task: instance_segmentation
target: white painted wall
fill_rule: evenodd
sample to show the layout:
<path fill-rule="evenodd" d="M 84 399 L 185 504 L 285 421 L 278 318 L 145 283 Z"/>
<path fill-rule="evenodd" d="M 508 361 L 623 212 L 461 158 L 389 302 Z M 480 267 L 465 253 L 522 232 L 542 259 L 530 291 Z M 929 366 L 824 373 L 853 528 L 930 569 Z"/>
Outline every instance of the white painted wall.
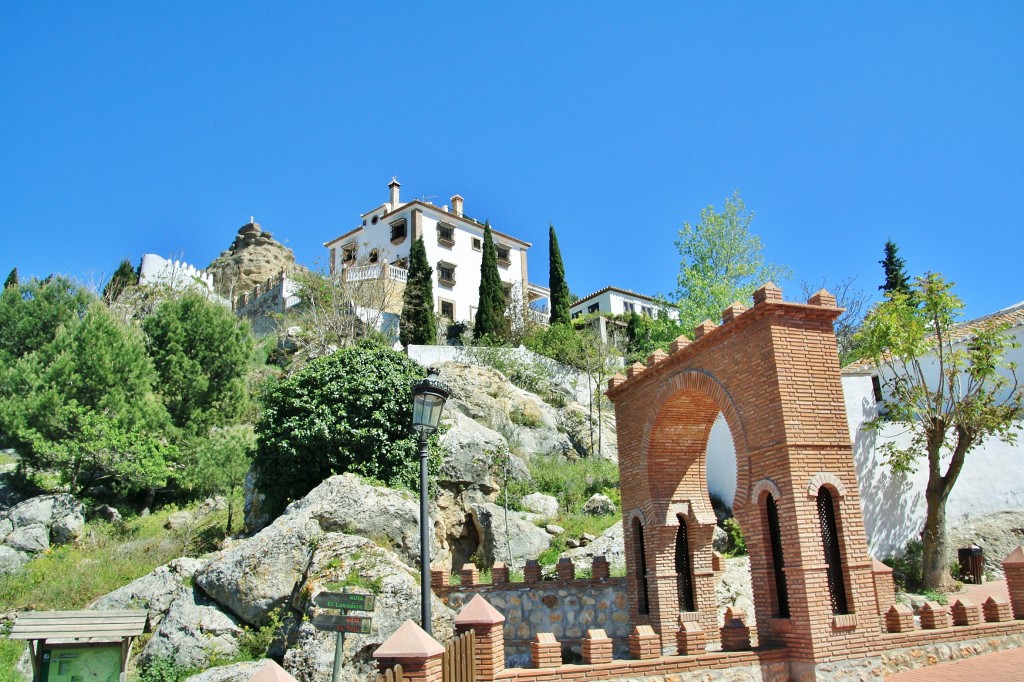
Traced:
<path fill-rule="evenodd" d="M 574 303 L 570 308 L 570 316 L 586 315 L 593 304 L 598 304 L 599 308 L 596 312 L 619 315 L 628 313 L 626 303 L 631 303 L 634 308 L 633 312 L 643 315 L 645 307 L 649 310 L 652 317 L 656 317 L 661 309 L 651 300 L 641 297 L 614 290 L 607 290 L 598 295 Z M 673 308 L 668 307 L 664 309 L 671 319 L 678 319 L 678 311 Z"/>
<path fill-rule="evenodd" d="M 182 289 L 197 286 L 202 287 L 209 291 L 213 291 L 213 276 L 187 263 L 176 260 L 167 259 L 155 254 L 144 254 L 139 267 L 139 284 L 162 284 L 177 289 Z"/>

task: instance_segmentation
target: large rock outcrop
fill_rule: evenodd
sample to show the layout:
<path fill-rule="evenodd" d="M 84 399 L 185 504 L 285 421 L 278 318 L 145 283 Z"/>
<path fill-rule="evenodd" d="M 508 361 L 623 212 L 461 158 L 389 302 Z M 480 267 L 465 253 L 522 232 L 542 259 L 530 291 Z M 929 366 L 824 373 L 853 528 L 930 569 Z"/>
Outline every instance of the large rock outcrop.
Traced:
<path fill-rule="evenodd" d="M 51 545 L 61 545 L 75 541 L 84 531 L 84 511 L 82 503 L 69 494 L 53 494 L 34 497 L 19 503 L 0 513 L 0 572 L 10 572 L 18 569 L 34 554 L 48 550 Z"/>
<path fill-rule="evenodd" d="M 1024 544 L 1024 511 L 1008 510 L 962 520 L 948 530 L 948 545 L 951 563 L 957 561 L 957 549 L 976 545 L 982 548 L 986 573 L 999 580 L 1004 576 L 1002 561 L 1018 546 Z"/>
<path fill-rule="evenodd" d="M 522 512 L 510 511 L 506 512 L 503 507 L 493 504 L 472 505 L 472 516 L 480 542 L 478 553 L 478 558 L 484 566 L 491 566 L 497 561 L 504 561 L 513 570 L 521 570 L 527 559 L 536 558 L 551 545 L 551 536 L 545 529 L 538 526 Z"/>
<path fill-rule="evenodd" d="M 263 231 L 259 223 L 249 222 L 241 227 L 231 246 L 209 265 L 205 270 L 214 276 L 214 287 L 218 293 L 230 299 L 244 293 L 250 293 L 258 285 L 263 286 L 268 279 L 275 278 L 283 272 L 292 274 L 297 268 L 293 251 L 274 239 L 271 233 Z"/>

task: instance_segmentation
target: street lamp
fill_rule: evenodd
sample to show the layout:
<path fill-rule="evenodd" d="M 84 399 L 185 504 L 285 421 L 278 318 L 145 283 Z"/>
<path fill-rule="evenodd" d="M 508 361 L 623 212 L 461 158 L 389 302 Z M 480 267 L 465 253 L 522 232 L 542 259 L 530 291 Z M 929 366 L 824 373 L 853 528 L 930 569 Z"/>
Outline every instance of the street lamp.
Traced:
<path fill-rule="evenodd" d="M 427 478 L 428 437 L 436 431 L 444 405 L 451 392 L 449 387 L 438 379 L 439 369 L 430 367 L 427 377 L 413 384 L 413 427 L 419 438 L 420 481 L 421 603 L 422 628 L 426 633 L 431 634 L 430 601 L 431 597 L 429 552 L 430 524 L 428 505 Z"/>

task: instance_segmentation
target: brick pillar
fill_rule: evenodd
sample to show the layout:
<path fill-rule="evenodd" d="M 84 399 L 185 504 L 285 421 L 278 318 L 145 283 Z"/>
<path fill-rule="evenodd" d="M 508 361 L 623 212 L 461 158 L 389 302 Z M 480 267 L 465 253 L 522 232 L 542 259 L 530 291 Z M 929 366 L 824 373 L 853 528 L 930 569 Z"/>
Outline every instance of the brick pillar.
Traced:
<path fill-rule="evenodd" d="M 951 627 L 949 610 L 937 602 L 928 600 L 920 610 L 920 619 L 922 629 L 939 629 Z"/>
<path fill-rule="evenodd" d="M 557 576 L 559 580 L 571 580 L 575 579 L 575 566 L 571 558 L 567 557 L 561 557 L 558 561 L 556 567 Z"/>
<path fill-rule="evenodd" d="M 584 664 L 590 665 L 594 665 L 606 663 L 611 663 L 613 658 L 613 641 L 607 635 L 604 629 L 592 629 L 587 632 L 586 636 L 582 641 L 582 655 Z"/>
<path fill-rule="evenodd" d="M 680 623 L 680 627 L 677 633 L 677 654 L 680 656 L 693 656 L 706 653 L 706 639 L 704 630 L 698 622 L 693 620 Z"/>
<path fill-rule="evenodd" d="M 459 571 L 461 586 L 474 586 L 479 584 L 479 571 L 475 565 L 471 563 L 465 563 Z"/>
<path fill-rule="evenodd" d="M 591 575 L 593 580 L 601 580 L 609 578 L 610 574 L 610 566 L 606 558 L 602 555 L 598 555 L 593 558 Z"/>
<path fill-rule="evenodd" d="M 965 598 L 955 600 L 951 610 L 952 612 L 953 625 L 960 626 L 976 625 L 982 622 L 982 610 L 981 605 L 975 604 Z"/>
<path fill-rule="evenodd" d="M 528 583 L 537 582 L 541 581 L 541 568 L 538 561 L 534 559 L 530 559 L 525 562 L 524 569 L 524 581 Z"/>
<path fill-rule="evenodd" d="M 382 671 L 401 663 L 403 670 L 403 678 L 419 682 L 440 682 L 442 678 L 442 658 L 445 648 L 435 640 L 411 620 L 406 620 L 393 635 L 376 649 L 374 656 L 378 662 L 378 669 Z"/>
<path fill-rule="evenodd" d="M 1002 563 L 1008 588 L 1013 615 L 1015 619 L 1024 619 L 1024 547 L 1018 546 Z"/>
<path fill-rule="evenodd" d="M 1000 597 L 991 596 L 983 603 L 984 618 L 986 622 L 1004 622 L 1013 620 L 1013 614 L 1009 602 Z"/>
<path fill-rule="evenodd" d="M 534 668 L 548 668 L 561 666 L 561 650 L 560 645 L 553 633 L 536 633 L 534 640 L 530 643 L 531 659 Z"/>
<path fill-rule="evenodd" d="M 474 630 L 476 639 L 476 653 L 475 657 L 476 679 L 486 681 L 493 680 L 497 674 L 504 670 L 505 664 L 503 624 L 505 620 L 504 616 L 488 603 L 479 593 L 462 609 L 455 619 L 454 624 L 456 633 L 460 634 L 469 630 Z"/>
<path fill-rule="evenodd" d="M 650 625 L 639 625 L 634 628 L 633 633 L 628 636 L 628 645 L 631 658 L 641 660 L 659 658 L 661 655 L 661 639 Z"/>
<path fill-rule="evenodd" d="M 495 562 L 491 569 L 492 573 L 492 584 L 505 584 L 509 583 L 509 567 L 503 562 Z"/>
<path fill-rule="evenodd" d="M 445 571 L 438 569 L 432 569 L 430 572 L 431 587 L 434 589 L 444 588 L 448 587 L 448 581 L 446 580 Z"/>
<path fill-rule="evenodd" d="M 723 651 L 736 651 L 747 650 L 751 648 L 749 627 L 745 623 L 746 615 L 744 611 L 734 608 L 728 608 L 725 613 L 724 624 L 721 630 L 721 641 Z"/>
<path fill-rule="evenodd" d="M 886 613 L 885 618 L 886 631 L 895 633 L 902 632 L 909 632 L 914 630 L 914 615 L 911 608 L 902 604 L 893 604 Z"/>
<path fill-rule="evenodd" d="M 895 603 L 895 587 L 893 579 L 893 569 L 876 559 L 872 559 L 872 575 L 874 583 L 874 592 L 878 615 L 884 617 L 888 606 Z"/>

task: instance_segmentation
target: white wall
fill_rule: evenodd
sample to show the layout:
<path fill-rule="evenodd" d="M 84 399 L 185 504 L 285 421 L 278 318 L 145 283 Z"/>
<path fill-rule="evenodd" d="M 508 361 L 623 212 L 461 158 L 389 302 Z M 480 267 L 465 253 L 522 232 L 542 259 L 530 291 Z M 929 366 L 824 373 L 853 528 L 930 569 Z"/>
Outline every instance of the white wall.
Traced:
<path fill-rule="evenodd" d="M 209 291 L 213 291 L 213 276 L 186 263 L 176 260 L 169 260 L 155 254 L 144 254 L 139 267 L 139 284 L 162 284 L 178 289 L 200 286 Z"/>
<path fill-rule="evenodd" d="M 651 310 L 651 317 L 656 317 L 662 309 L 654 302 L 639 296 L 633 296 L 623 292 L 614 290 L 608 290 L 596 296 L 574 303 L 570 308 L 570 315 L 586 315 L 593 304 L 597 303 L 599 308 L 598 312 L 619 315 L 626 313 L 626 302 L 632 303 L 637 314 L 642 314 L 645 307 Z M 678 319 L 678 311 L 673 308 L 664 308 L 671 319 Z"/>

